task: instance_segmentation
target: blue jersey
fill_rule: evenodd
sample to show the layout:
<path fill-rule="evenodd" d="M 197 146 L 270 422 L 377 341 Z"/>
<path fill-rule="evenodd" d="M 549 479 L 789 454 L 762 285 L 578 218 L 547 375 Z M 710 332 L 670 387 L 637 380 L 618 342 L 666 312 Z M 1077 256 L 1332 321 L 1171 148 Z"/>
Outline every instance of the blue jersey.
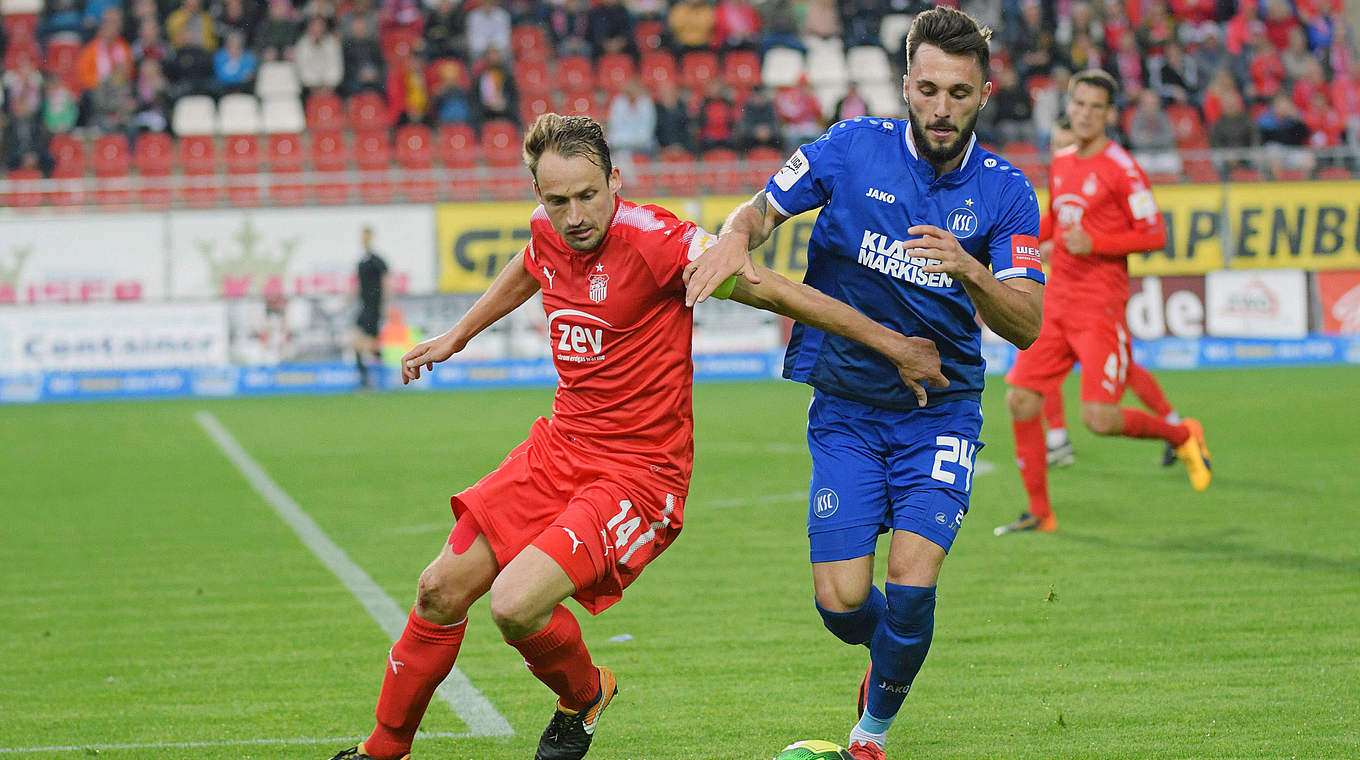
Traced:
<path fill-rule="evenodd" d="M 962 285 L 945 274 L 922 271 L 930 261 L 903 249 L 910 226 L 928 224 L 950 231 L 967 251 L 1003 280 L 1021 276 L 1044 282 L 1038 253 L 1039 211 L 1034 189 L 1021 172 L 971 140 L 960 167 L 936 179 L 934 168 L 915 153 L 908 121 L 862 117 L 838 123 L 815 142 L 802 146 L 768 182 L 765 190 L 773 208 L 788 217 L 823 206 L 809 241 L 805 282 L 903 334 L 928 338 L 936 343 L 949 388 L 928 390 L 930 405 L 965 398 L 979 399 L 985 379 L 980 330 L 973 305 Z M 876 352 L 853 341 L 796 323 L 785 356 L 784 376 L 837 396 L 889 409 L 916 409 L 916 398 L 902 382 L 893 364 Z"/>

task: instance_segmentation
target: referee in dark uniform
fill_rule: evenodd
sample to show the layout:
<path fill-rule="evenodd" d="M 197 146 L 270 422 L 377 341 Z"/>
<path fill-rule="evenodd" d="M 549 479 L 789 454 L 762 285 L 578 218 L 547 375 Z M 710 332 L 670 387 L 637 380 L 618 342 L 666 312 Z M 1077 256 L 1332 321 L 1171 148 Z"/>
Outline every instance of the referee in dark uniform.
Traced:
<path fill-rule="evenodd" d="M 377 337 L 380 329 L 382 306 L 386 288 L 387 262 L 373 249 L 373 229 L 366 225 L 361 229 L 363 256 L 357 267 L 358 293 L 361 307 L 357 318 L 354 339 L 355 361 L 362 387 L 372 387 L 366 358 L 371 357 L 376 362 L 380 362 Z"/>

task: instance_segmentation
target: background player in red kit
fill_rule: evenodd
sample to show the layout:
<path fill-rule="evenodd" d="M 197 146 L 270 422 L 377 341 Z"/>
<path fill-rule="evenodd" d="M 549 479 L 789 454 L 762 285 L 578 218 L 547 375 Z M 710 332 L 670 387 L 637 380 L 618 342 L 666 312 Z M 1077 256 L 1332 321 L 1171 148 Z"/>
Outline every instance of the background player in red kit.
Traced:
<path fill-rule="evenodd" d="M 1061 385 L 1044 393 L 1043 413 L 1046 424 L 1047 464 L 1051 467 L 1065 467 L 1075 463 L 1075 450 L 1068 435 Z M 1181 420 L 1154 376 L 1130 357 L 1126 375 L 1126 385 L 1143 405 L 1171 424 L 1177 424 Z M 1076 142 L 1065 114 L 1055 126 L 1050 136 L 1050 148 L 1055 155 Z M 1168 467 L 1178 460 L 1174 447 L 1166 442 L 1161 464 Z M 1040 249 L 1044 262 L 1051 262 L 1054 240 L 1050 237 L 1041 243 Z"/>
<path fill-rule="evenodd" d="M 1069 83 L 1067 114 L 1076 143 L 1055 155 L 1052 166 L 1049 213 L 1042 218 L 1041 237 L 1054 239 L 1042 329 L 1034 345 L 1021 352 L 1006 379 L 1011 387 L 1006 398 L 1016 441 L 1017 460 L 1028 497 L 1029 507 L 1014 523 L 996 528 L 997 535 L 1024 530 L 1054 531 L 1058 523 L 1049 503 L 1046 481 L 1046 450 L 1041 412 L 1044 393 L 1055 389 L 1078 360 L 1082 367 L 1081 394 L 1083 423 L 1096 434 L 1161 439 L 1175 447 L 1195 490 L 1206 490 L 1212 477 L 1201 425 L 1191 418 L 1174 424 L 1135 409 L 1119 407 L 1131 358 L 1125 316 L 1128 293 L 1127 255 L 1164 247 L 1166 229 L 1144 172 L 1124 149 L 1106 138 L 1104 125 L 1118 89 L 1114 78 L 1101 70 L 1087 70 L 1073 76 Z"/>
<path fill-rule="evenodd" d="M 559 383 L 551 418 L 535 420 L 527 440 L 510 452 L 499 468 L 450 500 L 457 520 L 447 544 L 420 577 L 417 601 L 402 635 L 392 648 L 376 710 L 377 727 L 361 745 L 340 752 L 333 760 L 404 759 L 432 694 L 454 665 L 471 603 L 489 592 L 492 619 L 532 672 L 559 697 L 558 706 L 538 745 L 536 760 L 578 759 L 586 755 L 599 717 L 617 691 L 613 673 L 592 663 L 576 619 L 562 603 L 570 595 L 593 614 L 603 611 L 680 532 L 693 457 L 691 310 L 685 306 L 684 267 L 716 239 L 657 206 L 638 206 L 616 197 L 621 184 L 599 124 L 587 118 L 544 114 L 525 135 L 524 154 L 541 205 L 532 214 L 530 240 L 471 309 L 445 334 L 416 346 L 402 359 L 405 383 L 461 350 L 472 337 L 541 291 Z M 933 342 L 899 335 L 832 298 L 763 269 L 760 284 L 735 282 L 732 298 L 859 341 L 887 356 L 924 406 L 926 394 L 919 381 L 947 386 Z"/>

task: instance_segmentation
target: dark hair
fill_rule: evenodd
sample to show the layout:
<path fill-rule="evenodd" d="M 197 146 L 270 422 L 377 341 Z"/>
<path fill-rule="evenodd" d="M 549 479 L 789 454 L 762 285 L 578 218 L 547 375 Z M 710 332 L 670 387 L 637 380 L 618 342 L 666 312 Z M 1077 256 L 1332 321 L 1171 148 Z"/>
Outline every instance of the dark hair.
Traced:
<path fill-rule="evenodd" d="M 613 171 L 609 148 L 601 125 L 589 117 L 580 115 L 566 116 L 551 112 L 540 115 L 525 135 L 523 146 L 523 161 L 535 178 L 539 161 L 545 152 L 551 151 L 565 157 L 585 156 L 593 163 L 601 167 L 607 177 Z"/>
<path fill-rule="evenodd" d="M 1109 105 L 1115 103 L 1119 90 L 1119 85 L 1112 75 L 1102 69 L 1092 68 L 1080 71 L 1070 77 L 1068 84 L 1068 92 L 1069 96 L 1074 93 L 1077 85 L 1086 84 L 1100 88 L 1107 92 Z"/>
<path fill-rule="evenodd" d="M 989 73 L 990 55 L 989 43 L 992 33 L 990 28 L 978 25 L 972 17 L 956 9 L 945 6 L 940 6 L 919 14 L 913 22 L 907 36 L 907 64 L 908 70 L 921 43 L 933 45 L 952 55 L 973 55 L 977 60 L 985 80 Z"/>

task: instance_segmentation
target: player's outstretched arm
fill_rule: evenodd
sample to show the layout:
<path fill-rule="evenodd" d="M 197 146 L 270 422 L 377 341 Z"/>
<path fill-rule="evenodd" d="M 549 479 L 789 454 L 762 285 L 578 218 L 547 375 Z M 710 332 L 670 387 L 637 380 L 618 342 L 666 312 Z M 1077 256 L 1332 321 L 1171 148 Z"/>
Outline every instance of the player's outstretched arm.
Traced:
<path fill-rule="evenodd" d="M 453 327 L 441 335 L 418 344 L 404 355 L 402 361 L 403 385 L 420 378 L 422 367 L 431 371 L 435 363 L 442 362 L 463 349 L 469 341 L 483 330 L 526 302 L 540 287 L 539 282 L 525 270 L 523 259 L 525 254 L 521 250 L 498 276 L 491 286 L 474 304 Z"/>
<path fill-rule="evenodd" d="M 763 244 L 777 226 L 787 219 L 770 205 L 763 189 L 749 200 L 740 205 L 727 217 L 717 242 L 684 269 L 683 278 L 686 285 L 686 306 L 692 306 L 705 300 L 732 275 L 740 272 L 749 283 L 758 284 L 760 280 L 748 253 Z"/>
<path fill-rule="evenodd" d="M 909 228 L 908 234 L 920 236 L 904 242 L 904 247 L 917 255 L 937 260 L 922 270 L 929 273 L 943 272 L 962 284 L 986 325 L 1003 338 L 1021 349 L 1028 348 L 1037 339 L 1042 321 L 1043 285 L 1027 278 L 1016 278 L 999 281 L 987 267 L 962 248 L 955 237 L 945 230 L 931 225 L 919 225 Z"/>
<path fill-rule="evenodd" d="M 755 283 L 736 278 L 731 299 L 742 303 L 789 317 L 811 327 L 856 341 L 882 354 L 895 364 L 903 381 L 914 393 L 920 406 L 926 406 L 927 400 L 926 383 L 941 388 L 949 385 L 949 381 L 943 376 L 938 351 L 934 343 L 926 338 L 908 337 L 874 321 L 848 305 L 805 284 L 797 283 L 758 265 L 752 264 L 759 278 Z"/>

